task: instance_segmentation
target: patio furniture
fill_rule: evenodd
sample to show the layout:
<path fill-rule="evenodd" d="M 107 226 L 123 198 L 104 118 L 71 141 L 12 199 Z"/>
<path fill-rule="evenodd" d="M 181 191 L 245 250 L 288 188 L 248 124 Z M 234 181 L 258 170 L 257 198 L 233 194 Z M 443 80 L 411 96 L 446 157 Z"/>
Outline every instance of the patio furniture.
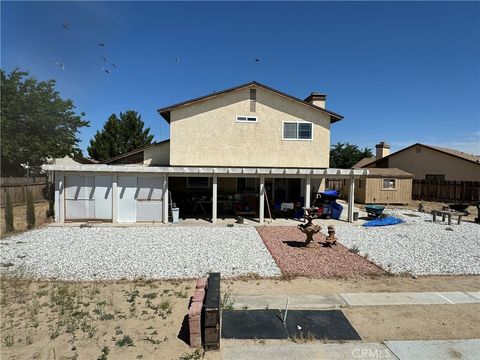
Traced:
<path fill-rule="evenodd" d="M 368 217 L 370 217 L 377 218 L 381 216 L 385 208 L 384 206 L 380 205 L 366 205 L 365 208 L 368 215 Z"/>
<path fill-rule="evenodd" d="M 469 204 L 455 203 L 457 204 L 450 204 L 448 205 L 450 209 L 457 212 L 461 212 L 466 216 L 470 215 L 468 214 L 470 213 L 466 210 L 469 206 Z"/>
<path fill-rule="evenodd" d="M 436 217 L 437 215 L 442 216 L 442 221 L 445 221 L 446 216 L 447 217 L 448 225 L 451 225 L 451 218 L 452 216 L 456 216 L 458 217 L 457 224 L 460 225 L 461 223 L 461 219 L 464 214 L 462 213 L 457 212 L 453 211 L 437 210 L 433 210 L 431 211 L 433 218 L 433 222 L 436 222 Z"/>

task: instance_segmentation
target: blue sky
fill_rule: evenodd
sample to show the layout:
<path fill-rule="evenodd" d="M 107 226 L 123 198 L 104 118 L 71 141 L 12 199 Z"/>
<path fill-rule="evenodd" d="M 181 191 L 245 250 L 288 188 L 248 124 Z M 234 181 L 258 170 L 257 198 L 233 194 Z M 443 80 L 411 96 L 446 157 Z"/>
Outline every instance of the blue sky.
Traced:
<path fill-rule="evenodd" d="M 81 130 L 81 148 L 85 150 L 90 140 L 110 114 L 130 109 L 137 110 L 158 141 L 169 137 L 168 125 L 156 112 L 157 108 L 254 80 L 301 98 L 316 90 L 327 94 L 327 108 L 345 116 L 344 120 L 332 126 L 332 143 L 339 141 L 372 147 L 380 140 L 389 141 L 394 151 L 416 142 L 449 147 L 472 153 L 480 154 L 480 2 L 418 2 L 304 2 L 224 3 L 106 2 L 1 2 L 1 68 L 10 71 L 17 66 L 28 70 L 40 80 L 55 79 L 61 95 L 74 101 L 78 111 L 85 111 L 92 127 Z M 101 70 L 105 65 L 113 71 L 108 75 Z M 64 21 L 70 24 L 68 31 L 62 28 Z M 63 62 L 65 71 L 54 63 Z M 106 43 L 104 48 L 96 46 L 100 42 Z M 115 63 L 119 69 L 113 69 L 109 63 Z M 105 64 L 100 56 L 108 57 Z"/>

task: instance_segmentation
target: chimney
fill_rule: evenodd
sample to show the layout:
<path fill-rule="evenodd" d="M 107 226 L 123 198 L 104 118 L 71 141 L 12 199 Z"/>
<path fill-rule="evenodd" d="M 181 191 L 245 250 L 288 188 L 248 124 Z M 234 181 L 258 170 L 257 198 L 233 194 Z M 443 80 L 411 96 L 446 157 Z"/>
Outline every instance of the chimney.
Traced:
<path fill-rule="evenodd" d="M 326 99 L 326 95 L 318 92 L 313 92 L 303 101 L 305 101 L 313 105 L 323 108 L 325 108 Z"/>
<path fill-rule="evenodd" d="M 375 145 L 376 151 L 376 160 L 377 160 L 389 155 L 390 153 L 390 145 L 382 141 L 378 144 Z"/>

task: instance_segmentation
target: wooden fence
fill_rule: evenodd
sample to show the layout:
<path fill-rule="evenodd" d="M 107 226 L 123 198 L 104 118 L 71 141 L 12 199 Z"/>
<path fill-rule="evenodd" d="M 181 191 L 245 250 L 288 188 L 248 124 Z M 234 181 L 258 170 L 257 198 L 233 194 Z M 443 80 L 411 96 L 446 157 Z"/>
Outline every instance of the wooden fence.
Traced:
<path fill-rule="evenodd" d="M 45 190 L 48 184 L 47 182 L 47 178 L 43 177 L 31 178 L 19 178 L 13 177 L 5 178 L 1 177 L 1 183 L 0 206 L 4 208 L 6 201 L 6 194 L 8 193 L 13 204 L 21 204 L 26 203 L 26 196 L 28 191 L 31 191 L 35 202 L 45 200 Z"/>
<path fill-rule="evenodd" d="M 344 180 L 334 179 L 336 180 L 327 179 L 326 182 L 326 189 L 334 189 L 338 191 L 341 191 L 342 189 Z"/>
<path fill-rule="evenodd" d="M 412 199 L 428 201 L 451 202 L 459 202 L 472 203 L 480 200 L 480 182 L 466 181 L 432 181 L 413 179 L 412 188 Z"/>

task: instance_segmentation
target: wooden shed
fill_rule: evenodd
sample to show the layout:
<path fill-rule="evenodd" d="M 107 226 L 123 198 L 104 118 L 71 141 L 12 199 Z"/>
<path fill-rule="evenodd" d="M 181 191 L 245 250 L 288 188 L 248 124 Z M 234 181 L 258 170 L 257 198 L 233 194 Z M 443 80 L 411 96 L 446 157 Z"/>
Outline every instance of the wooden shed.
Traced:
<path fill-rule="evenodd" d="M 368 168 L 369 175 L 355 181 L 355 200 L 360 203 L 371 204 L 406 204 L 410 202 L 412 197 L 412 183 L 413 175 L 397 168 Z M 344 194 L 348 194 L 348 184 L 344 184 L 342 191 Z"/>

